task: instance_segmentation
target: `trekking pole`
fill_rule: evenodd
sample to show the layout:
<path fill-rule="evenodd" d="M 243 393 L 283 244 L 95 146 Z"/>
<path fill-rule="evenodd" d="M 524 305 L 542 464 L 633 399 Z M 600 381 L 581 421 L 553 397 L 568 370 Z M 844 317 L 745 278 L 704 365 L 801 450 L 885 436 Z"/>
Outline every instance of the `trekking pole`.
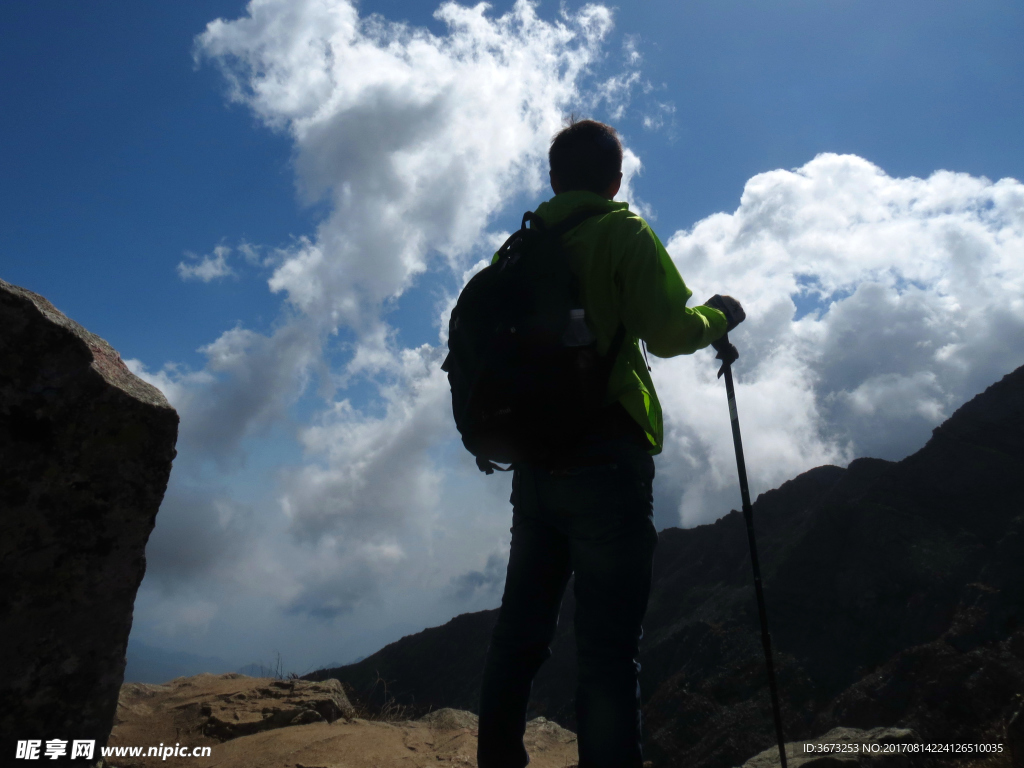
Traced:
<path fill-rule="evenodd" d="M 743 511 L 748 536 L 761 629 L 761 634 L 768 675 L 771 700 L 782 768 L 787 768 L 783 731 L 772 654 L 771 645 L 754 531 L 753 518 L 743 452 L 730 359 L 722 352 L 723 364 L 718 374 L 720 378 L 724 373 L 742 501 Z M 723 338 L 725 345 L 729 344 L 727 336 Z"/>

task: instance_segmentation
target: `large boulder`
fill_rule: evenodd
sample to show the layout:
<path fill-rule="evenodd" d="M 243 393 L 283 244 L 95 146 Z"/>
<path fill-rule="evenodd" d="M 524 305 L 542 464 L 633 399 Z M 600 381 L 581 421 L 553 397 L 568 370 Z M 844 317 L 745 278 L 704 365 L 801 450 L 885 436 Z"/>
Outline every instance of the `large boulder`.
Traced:
<path fill-rule="evenodd" d="M 0 627 L 0 747 L 9 758 L 17 740 L 67 740 L 95 740 L 97 754 L 110 732 L 122 679 L 136 593 L 145 571 L 145 550 L 175 457 L 178 417 L 160 391 L 133 375 L 107 343 L 64 316 L 43 297 L 0 280 Z"/>
<path fill-rule="evenodd" d="M 267 730 L 320 722 L 332 723 L 340 719 L 352 720 L 356 713 L 339 681 L 333 679 L 317 682 L 255 678 L 236 673 L 220 675 L 204 674 L 176 679 L 161 685 L 130 683 L 123 686 L 120 693 L 114 731 L 110 739 L 111 746 L 182 742 L 191 746 L 216 744 Z"/>

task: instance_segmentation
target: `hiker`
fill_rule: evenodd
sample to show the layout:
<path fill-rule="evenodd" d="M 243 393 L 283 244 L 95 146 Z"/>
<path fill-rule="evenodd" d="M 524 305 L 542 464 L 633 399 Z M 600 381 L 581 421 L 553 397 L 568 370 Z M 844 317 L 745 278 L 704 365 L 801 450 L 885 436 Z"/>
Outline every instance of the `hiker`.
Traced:
<path fill-rule="evenodd" d="M 716 296 L 704 306 L 686 307 L 691 294 L 660 241 L 642 218 L 614 199 L 621 185 L 622 148 L 614 128 L 592 120 L 573 121 L 553 138 L 549 154 L 551 186 L 555 196 L 538 207 L 535 213 L 549 228 L 585 208 L 600 212 L 564 233 L 561 240 L 579 284 L 580 300 L 600 354 L 616 353 L 607 378 L 607 404 L 578 441 L 556 457 L 515 463 L 512 484 L 512 541 L 504 595 L 488 651 L 481 690 L 478 753 L 479 768 L 522 768 L 530 761 L 522 740 L 532 680 L 549 653 L 563 592 L 574 573 L 575 627 L 579 670 L 576 704 L 580 768 L 642 768 L 638 647 L 649 594 L 657 535 L 653 521 L 653 457 L 663 449 L 662 411 L 638 340 L 643 340 L 651 354 L 661 357 L 689 354 L 716 342 L 744 318 L 742 307 L 730 297 Z M 723 342 L 719 358 L 736 360 L 735 348 Z"/>

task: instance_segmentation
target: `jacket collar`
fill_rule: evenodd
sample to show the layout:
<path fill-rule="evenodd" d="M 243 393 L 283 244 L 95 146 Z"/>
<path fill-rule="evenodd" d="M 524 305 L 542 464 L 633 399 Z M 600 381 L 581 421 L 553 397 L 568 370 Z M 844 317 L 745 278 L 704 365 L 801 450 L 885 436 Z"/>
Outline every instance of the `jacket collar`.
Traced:
<path fill-rule="evenodd" d="M 569 191 L 556 195 L 549 200 L 539 205 L 535 212 L 548 227 L 556 224 L 578 210 L 586 208 L 591 208 L 606 212 L 621 210 L 628 210 L 628 203 L 608 199 L 590 191 Z"/>

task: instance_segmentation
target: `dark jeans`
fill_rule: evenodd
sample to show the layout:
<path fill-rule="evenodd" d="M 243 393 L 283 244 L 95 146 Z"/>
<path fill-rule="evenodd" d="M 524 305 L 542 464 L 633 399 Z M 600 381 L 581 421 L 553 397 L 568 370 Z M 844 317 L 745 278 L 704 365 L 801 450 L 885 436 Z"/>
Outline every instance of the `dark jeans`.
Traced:
<path fill-rule="evenodd" d="M 576 705 L 580 768 L 642 768 L 641 729 L 637 655 L 651 583 L 652 560 L 657 538 L 653 522 L 652 483 L 655 468 L 651 457 L 635 444 L 622 440 L 591 444 L 577 451 L 570 461 L 583 465 L 557 471 L 533 466 L 517 467 L 513 477 L 513 533 L 504 596 L 486 660 L 480 703 L 478 762 L 480 768 L 523 768 L 529 761 L 523 742 L 527 705 L 534 676 L 549 655 L 563 592 L 572 573 L 576 600 L 575 629 L 579 671 Z"/>

